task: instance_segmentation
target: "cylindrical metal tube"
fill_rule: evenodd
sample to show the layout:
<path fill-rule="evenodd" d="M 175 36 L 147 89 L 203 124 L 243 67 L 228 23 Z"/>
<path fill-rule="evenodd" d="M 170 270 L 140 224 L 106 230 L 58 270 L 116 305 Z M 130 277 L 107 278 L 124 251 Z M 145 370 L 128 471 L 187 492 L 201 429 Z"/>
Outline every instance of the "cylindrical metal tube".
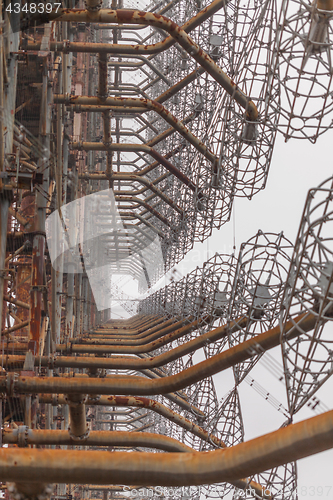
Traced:
<path fill-rule="evenodd" d="M 109 396 L 111 397 L 101 396 L 100 398 L 91 400 L 88 399 L 88 405 L 119 407 L 128 407 L 146 408 L 163 416 L 172 422 L 173 422 L 205 441 L 214 443 L 217 447 L 225 447 L 226 445 L 218 438 L 190 420 L 164 405 L 152 399 L 141 397 Z M 43 394 L 39 396 L 39 402 L 46 403 L 56 406 L 59 404 L 66 404 L 67 401 L 63 395 L 53 395 Z"/>
<path fill-rule="evenodd" d="M 103 9 L 96 12 L 92 12 L 81 10 L 67 10 L 59 10 L 57 14 L 53 13 L 48 16 L 50 20 L 70 22 L 115 23 L 124 23 L 155 26 L 168 32 L 171 36 L 171 40 L 167 38 L 158 44 L 151 46 L 141 46 L 141 47 L 126 45 L 117 46 L 117 50 L 124 54 L 140 53 L 140 47 L 146 53 L 157 53 L 169 47 L 172 43 L 172 38 L 199 63 L 232 97 L 241 106 L 246 110 L 248 119 L 255 120 L 258 118 L 258 111 L 255 105 L 237 86 L 216 64 L 207 53 L 206 53 L 192 40 L 188 34 L 175 23 L 166 17 L 157 15 L 153 13 L 130 10 L 111 10 Z"/>
<path fill-rule="evenodd" d="M 188 368 L 177 374 L 157 379 L 149 380 L 147 378 L 115 375 L 111 378 L 98 379 L 66 378 L 62 377 L 52 378 L 21 377 L 15 378 L 11 373 L 4 377 L 0 377 L 0 390 L 9 394 L 13 392 L 24 393 L 42 393 L 95 394 L 149 395 L 158 394 L 164 394 L 177 391 L 215 374 L 245 360 L 250 359 L 256 355 L 279 345 L 280 339 L 280 327 L 278 326 L 210 358 Z M 316 320 L 314 316 L 310 314 L 301 315 L 293 321 L 288 322 L 285 326 L 285 333 L 289 333 L 289 339 L 300 334 L 296 326 L 302 324 L 302 331 L 313 329 Z"/>
<path fill-rule="evenodd" d="M 135 452 L 129 453 L 125 452 L 111 453 L 92 451 L 53 450 L 2 448 L 0 452 L 0 476 L 3 481 L 14 481 L 39 482 L 42 478 L 46 483 L 125 484 L 179 486 L 209 484 L 227 481 L 234 481 L 331 448 L 333 444 L 333 410 L 312 418 L 287 426 L 271 433 L 227 449 L 204 452 L 163 454 Z"/>
<path fill-rule="evenodd" d="M 333 11 L 333 0 L 317 0 L 317 8 L 321 10 L 332 11 Z"/>
<path fill-rule="evenodd" d="M 69 434 L 72 439 L 84 440 L 89 434 L 89 429 L 88 425 L 86 421 L 86 415 L 85 402 L 86 398 L 79 394 L 73 394 L 67 398 L 68 400 L 70 419 Z"/>
<path fill-rule="evenodd" d="M 78 441 L 69 435 L 67 431 L 51 430 L 37 430 L 24 427 L 24 445 L 57 445 L 62 446 L 67 445 L 102 446 L 139 447 L 154 448 L 172 452 L 196 452 L 193 449 L 171 437 L 157 434 L 140 432 L 106 431 L 91 431 L 89 435 L 84 439 Z M 3 444 L 18 444 L 22 447 L 22 438 L 20 441 L 20 428 L 12 430 L 4 430 L 3 435 Z"/>

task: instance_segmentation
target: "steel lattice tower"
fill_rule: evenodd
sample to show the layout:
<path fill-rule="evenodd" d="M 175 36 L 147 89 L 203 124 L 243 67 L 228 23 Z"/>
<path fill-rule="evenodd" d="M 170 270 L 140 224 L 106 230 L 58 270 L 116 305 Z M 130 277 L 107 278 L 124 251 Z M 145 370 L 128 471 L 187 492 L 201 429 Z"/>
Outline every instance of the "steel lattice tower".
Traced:
<path fill-rule="evenodd" d="M 276 136 L 281 133 L 285 140 L 307 139 L 313 143 L 332 127 L 332 0 L 177 0 L 154 2 L 123 0 L 71 0 L 67 3 L 0 0 L 0 220 L 1 422 L 0 481 L 6 500 L 160 498 L 165 499 L 297 499 L 297 460 L 333 448 L 333 414 L 316 394 L 333 372 L 332 324 L 333 312 L 333 177 L 309 190 L 295 243 L 281 233 L 259 231 L 232 254 L 217 253 L 183 277 L 170 279 L 163 288 L 154 285 L 199 242 L 204 242 L 230 220 L 235 198 L 251 198 L 266 187 Z M 282 428 L 252 440 L 246 440 L 241 392 L 246 382 L 284 417 Z M 265 367 L 285 385 L 287 405 L 283 405 L 254 378 L 257 366 Z M 231 370 L 232 388 L 221 399 L 218 375 Z M 300 422 L 298 412 L 307 405 L 318 415 Z"/>

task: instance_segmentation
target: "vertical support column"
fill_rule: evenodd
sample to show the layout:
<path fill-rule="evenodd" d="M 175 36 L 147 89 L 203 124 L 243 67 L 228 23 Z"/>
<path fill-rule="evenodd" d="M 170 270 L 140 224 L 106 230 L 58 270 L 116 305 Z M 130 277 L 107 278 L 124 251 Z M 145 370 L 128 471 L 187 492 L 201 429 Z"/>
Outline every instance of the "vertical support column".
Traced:
<path fill-rule="evenodd" d="M 52 290 L 51 288 L 52 308 L 52 319 L 51 323 L 52 339 L 54 343 L 58 344 L 60 343 L 61 323 L 61 312 L 62 294 L 61 296 L 62 289 L 63 275 L 61 270 L 55 270 L 52 266 L 51 273 L 51 282 Z"/>
<path fill-rule="evenodd" d="M 77 274 L 75 277 L 76 282 L 75 285 L 75 290 L 76 302 L 75 313 L 76 325 L 75 330 L 76 336 L 79 336 L 81 332 L 81 325 L 82 303 L 82 274 Z"/>
<path fill-rule="evenodd" d="M 4 277 L 5 279 L 4 272 L 6 253 L 7 231 L 9 200 L 5 193 L 2 191 L 0 194 L 0 207 L 1 211 L 0 218 L 0 330 L 3 323 L 3 309 Z M 4 145 L 4 118 L 5 120 L 4 111 L 5 104 L 4 87 L 4 75 L 3 70 L 5 62 L 3 36 L 3 27 L 2 8 L 3 2 L 0 0 L 0 172 L 4 171 L 5 148 Z M 0 185 L 0 189 L 3 189 L 3 184 L 1 180 Z"/>
<path fill-rule="evenodd" d="M 1 70 L 0 77 L 0 172 L 4 171 L 4 129 L 3 125 L 4 115 L 3 117 L 4 109 L 4 83 L 3 78 L 4 58 L 3 49 L 4 51 L 3 42 L 3 28 L 2 21 L 3 23 L 2 14 L 2 0 L 0 0 L 0 66 Z"/>
<path fill-rule="evenodd" d="M 79 394 L 72 394 L 67 397 L 68 403 L 70 416 L 70 420 L 69 433 L 72 439 L 79 440 L 83 439 L 88 436 L 89 432 L 89 428 L 86 419 L 86 414 L 85 403 L 86 397 Z"/>
<path fill-rule="evenodd" d="M 51 286 L 52 306 L 52 313 L 51 324 L 52 338 L 54 343 L 60 343 L 61 327 L 61 315 L 62 295 L 63 281 L 62 260 L 61 256 L 58 262 L 57 271 L 52 266 L 51 274 L 52 282 Z M 63 203 L 63 196 L 62 175 L 63 171 L 62 156 L 62 106 L 58 106 L 57 111 L 57 120 L 56 124 L 57 128 L 57 155 L 56 174 L 57 204 L 57 208 L 60 209 Z M 63 75 L 61 71 L 61 67 L 59 64 L 59 89 L 62 90 L 62 83 Z"/>
<path fill-rule="evenodd" d="M 65 331 L 66 343 L 68 339 L 73 337 L 73 319 L 74 307 L 73 309 L 74 301 L 74 274 L 68 271 L 67 276 L 67 289 L 66 312 L 66 320 Z"/>
<path fill-rule="evenodd" d="M 31 313 L 29 337 L 29 348 L 35 355 L 38 352 L 41 333 L 42 309 L 43 299 L 43 287 L 44 265 L 45 237 L 42 233 L 36 233 L 33 239 L 32 260 L 31 300 Z M 39 218 L 37 212 L 37 219 Z M 38 227 L 40 224 L 36 223 Z"/>
<path fill-rule="evenodd" d="M 66 308 L 65 331 L 66 343 L 68 339 L 73 337 L 73 327 L 74 305 L 74 273 L 70 271 L 72 266 L 68 266 L 67 281 L 67 289 Z M 63 204 L 73 201 L 75 197 L 75 193 L 74 178 L 72 181 L 70 193 L 70 200 L 67 199 L 68 177 L 68 166 L 69 144 L 69 139 L 66 133 L 63 142 L 63 163 L 64 185 L 63 192 L 64 190 Z M 59 110 L 62 106 L 64 105 L 59 105 Z"/>
<path fill-rule="evenodd" d="M 40 131 L 41 141 L 44 147 L 43 156 L 38 162 L 38 171 L 43 174 L 43 179 L 42 190 L 36 192 L 36 208 L 32 254 L 31 304 L 31 315 L 29 337 L 29 347 L 32 352 L 39 355 L 42 321 L 42 313 L 44 284 L 44 262 L 45 240 L 45 227 L 47 200 L 44 193 L 48 193 L 49 185 L 49 155 L 51 116 L 50 114 L 51 108 L 52 94 L 48 79 L 48 68 L 47 59 L 44 60 L 43 75 L 42 100 L 41 106 Z"/>
<path fill-rule="evenodd" d="M 9 206 L 10 202 L 8 197 L 4 191 L 0 195 L 0 250 L 0 325 L 2 325 L 3 305 L 4 282 L 5 278 L 5 269 L 4 271 L 6 254 L 7 233 L 8 211 Z"/>
<path fill-rule="evenodd" d="M 98 95 L 101 100 L 105 99 L 108 95 L 108 61 L 106 53 L 99 53 L 98 58 L 99 76 Z M 110 145 L 112 141 L 111 135 L 110 118 L 110 111 L 105 111 L 102 113 L 103 123 L 103 142 L 107 148 Z M 109 181 L 109 188 L 112 189 L 113 187 L 112 174 L 112 151 L 107 150 L 106 157 L 106 175 Z"/>
<path fill-rule="evenodd" d="M 83 301 L 82 309 L 82 313 L 83 317 L 82 318 L 82 322 L 83 332 L 87 332 L 88 330 L 88 279 L 87 275 L 83 275 L 82 278 L 82 303 Z"/>

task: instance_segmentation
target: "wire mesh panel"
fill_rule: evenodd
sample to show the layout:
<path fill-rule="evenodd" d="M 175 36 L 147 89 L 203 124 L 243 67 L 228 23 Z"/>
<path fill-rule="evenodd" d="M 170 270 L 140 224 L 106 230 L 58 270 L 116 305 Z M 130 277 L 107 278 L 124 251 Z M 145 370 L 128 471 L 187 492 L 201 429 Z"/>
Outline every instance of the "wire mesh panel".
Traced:
<path fill-rule="evenodd" d="M 271 89 L 271 67 L 275 61 L 275 55 L 272 48 L 277 26 L 278 6 L 276 0 L 268 1 L 230 2 L 225 8 L 225 20 L 220 26 L 216 38 L 220 44 L 219 49 L 224 55 L 223 61 L 236 83 L 256 104 L 259 115 L 256 120 L 251 120 L 225 92 L 218 91 L 217 106 L 209 131 L 215 149 L 219 155 L 219 167 L 214 179 L 214 186 L 221 187 L 231 186 L 237 196 L 250 198 L 265 186 L 273 151 L 279 115 L 279 88 Z"/>
<path fill-rule="evenodd" d="M 273 74 L 273 93 L 280 93 L 280 101 L 272 102 L 272 106 L 280 113 L 279 128 L 286 140 L 293 138 L 307 139 L 314 143 L 320 135 L 331 128 L 332 124 L 332 24 L 333 4 L 328 0 L 303 1 L 295 0 L 284 0 L 281 5 L 279 19 L 279 26 L 274 47 L 275 57 L 272 68 Z"/>
<path fill-rule="evenodd" d="M 285 374 L 289 405 L 291 414 L 297 412 L 313 395 L 332 373 L 332 342 L 328 326 L 332 318 L 333 305 L 332 284 L 332 223 L 333 219 L 332 204 L 333 182 L 331 177 L 317 187 L 309 191 L 302 217 L 288 276 L 284 300 L 284 309 L 281 313 L 282 325 L 281 331 L 282 337 L 282 348 L 285 366 Z M 288 322 L 291 322 L 291 332 L 287 334 Z M 311 331 L 307 331 L 306 321 L 310 323 Z"/>
<path fill-rule="evenodd" d="M 231 318 L 235 321 L 235 325 L 229 335 L 229 346 L 234 346 L 273 327 L 278 324 L 285 284 L 293 247 L 289 240 L 284 237 L 282 233 L 278 234 L 266 233 L 259 231 L 256 236 L 252 238 L 247 242 L 242 244 L 239 255 L 235 281 L 233 285 L 232 298 L 230 309 Z M 248 362 L 237 364 L 234 368 L 237 383 L 242 380 L 257 361 L 260 353 Z"/>

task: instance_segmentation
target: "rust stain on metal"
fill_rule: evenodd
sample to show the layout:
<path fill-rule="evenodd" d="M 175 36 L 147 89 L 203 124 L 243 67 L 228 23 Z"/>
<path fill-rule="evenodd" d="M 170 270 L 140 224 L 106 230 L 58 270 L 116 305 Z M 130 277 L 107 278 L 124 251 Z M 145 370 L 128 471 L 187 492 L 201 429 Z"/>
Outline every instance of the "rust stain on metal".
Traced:
<path fill-rule="evenodd" d="M 116 15 L 119 22 L 127 22 L 129 23 L 133 18 L 136 11 L 135 10 L 125 9 L 119 9 L 121 10 L 116 10 Z"/>

